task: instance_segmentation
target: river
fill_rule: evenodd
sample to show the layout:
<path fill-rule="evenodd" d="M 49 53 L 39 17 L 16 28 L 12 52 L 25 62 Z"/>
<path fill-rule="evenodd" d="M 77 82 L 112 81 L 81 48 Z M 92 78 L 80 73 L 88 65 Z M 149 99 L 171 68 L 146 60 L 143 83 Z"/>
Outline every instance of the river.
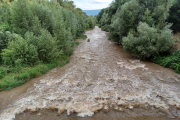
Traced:
<path fill-rule="evenodd" d="M 125 53 L 122 46 L 120 46 L 113 42 L 108 40 L 108 33 L 102 30 L 96 26 L 94 29 L 85 33 L 90 41 L 91 42 L 81 41 L 81 44 L 75 49 L 74 53 L 71 57 L 70 63 L 60 68 L 56 68 L 44 75 L 32 80 L 25 84 L 10 91 L 6 91 L 0 92 L 0 120 L 58 120 L 110 120 L 108 119 L 117 120 L 169 120 L 171 119 L 176 120 L 180 119 L 180 74 L 175 73 L 171 69 L 165 68 L 151 62 L 146 61 L 142 61 Z"/>

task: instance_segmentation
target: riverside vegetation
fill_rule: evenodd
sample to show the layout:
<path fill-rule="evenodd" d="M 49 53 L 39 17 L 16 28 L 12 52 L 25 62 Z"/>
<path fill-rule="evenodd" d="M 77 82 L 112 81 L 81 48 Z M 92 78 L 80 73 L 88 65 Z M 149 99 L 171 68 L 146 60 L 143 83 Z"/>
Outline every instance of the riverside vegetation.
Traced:
<path fill-rule="evenodd" d="M 173 45 L 175 42 L 172 32 L 177 33 L 180 29 L 180 18 L 179 14 L 180 10 L 180 0 L 114 0 L 109 7 L 103 9 L 96 17 L 98 22 L 103 30 L 110 32 L 109 39 L 113 40 L 119 44 L 123 45 L 124 50 L 128 53 L 142 59 L 150 60 L 154 62 L 163 66 L 173 68 L 176 72 L 180 73 L 180 51 L 178 50 L 172 52 Z"/>
<path fill-rule="evenodd" d="M 82 35 L 86 29 L 93 29 L 96 23 L 96 19 L 92 16 L 88 16 L 79 8 L 75 8 L 74 2 L 69 0 L 30 0 L 1 0 L 0 3 L 0 64 L 0 91 L 5 90 L 9 90 L 22 84 L 26 82 L 31 79 L 46 73 L 51 69 L 58 66 L 61 66 L 69 62 L 68 56 L 72 55 L 74 47 L 77 45 L 76 38 L 81 37 L 84 39 L 87 37 Z"/>

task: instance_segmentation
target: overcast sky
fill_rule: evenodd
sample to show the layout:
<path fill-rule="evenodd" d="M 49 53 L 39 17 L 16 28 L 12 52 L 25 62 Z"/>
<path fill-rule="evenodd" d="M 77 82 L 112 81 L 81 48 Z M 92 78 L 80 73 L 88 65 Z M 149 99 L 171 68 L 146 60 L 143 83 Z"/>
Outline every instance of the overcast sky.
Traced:
<path fill-rule="evenodd" d="M 83 10 L 91 10 L 100 9 L 108 7 L 108 5 L 113 1 L 111 0 L 73 0 L 75 5 L 76 5 L 77 8 L 81 8 Z"/>

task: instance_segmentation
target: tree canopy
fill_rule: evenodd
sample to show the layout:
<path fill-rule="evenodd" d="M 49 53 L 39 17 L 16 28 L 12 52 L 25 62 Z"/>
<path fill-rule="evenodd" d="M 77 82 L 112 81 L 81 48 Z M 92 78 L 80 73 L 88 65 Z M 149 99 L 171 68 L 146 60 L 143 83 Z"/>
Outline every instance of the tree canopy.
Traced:
<path fill-rule="evenodd" d="M 0 0 L 0 12 L 2 13 L 0 16 L 0 61 L 2 60 L 4 64 L 8 65 L 13 66 L 18 62 L 22 64 L 34 64 L 39 61 L 45 62 L 49 62 L 57 58 L 63 54 L 70 55 L 73 53 L 73 49 L 76 43 L 75 38 L 80 35 L 83 34 L 86 29 L 94 28 L 96 19 L 93 17 L 88 17 L 80 8 L 76 8 L 73 1 L 69 0 L 50 0 L 52 1 L 46 0 L 15 0 L 17 1 L 9 0 Z"/>
<path fill-rule="evenodd" d="M 110 6 L 104 9 L 97 15 L 97 19 L 102 29 L 110 32 L 109 38 L 114 41 L 124 46 L 125 51 L 129 53 L 137 56 L 141 58 L 147 58 L 152 56 L 156 54 L 160 54 L 166 52 L 167 52 L 171 49 L 173 40 L 172 34 L 172 30 L 169 29 L 172 25 L 170 21 L 174 21 L 175 24 L 172 28 L 176 29 L 178 29 L 174 27 L 175 25 L 177 27 L 178 21 L 180 19 L 174 19 L 177 18 L 178 13 L 171 16 L 172 12 L 175 12 L 178 8 L 179 4 L 175 5 L 177 1 L 178 0 L 114 0 L 110 5 Z M 170 23 L 166 22 L 169 21 Z"/>

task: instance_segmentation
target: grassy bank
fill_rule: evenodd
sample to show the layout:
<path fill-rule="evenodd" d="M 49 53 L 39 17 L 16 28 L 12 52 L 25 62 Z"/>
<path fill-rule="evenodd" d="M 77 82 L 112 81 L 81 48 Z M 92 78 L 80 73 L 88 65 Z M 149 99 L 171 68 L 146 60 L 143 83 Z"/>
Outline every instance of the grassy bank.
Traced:
<path fill-rule="evenodd" d="M 0 91 L 7 90 L 11 90 L 11 89 L 19 86 L 25 83 L 33 78 L 35 78 L 47 73 L 47 72 L 53 68 L 62 66 L 68 63 L 69 62 L 69 58 L 65 55 L 62 56 L 56 60 L 50 63 L 40 63 L 37 65 L 32 67 L 26 66 L 28 67 L 14 68 L 0 67 Z"/>
<path fill-rule="evenodd" d="M 162 66 L 173 69 L 173 71 L 174 69 L 176 73 L 180 73 L 180 50 L 176 50 L 175 52 L 168 55 L 155 56 L 155 57 L 151 59 L 151 61 Z"/>

